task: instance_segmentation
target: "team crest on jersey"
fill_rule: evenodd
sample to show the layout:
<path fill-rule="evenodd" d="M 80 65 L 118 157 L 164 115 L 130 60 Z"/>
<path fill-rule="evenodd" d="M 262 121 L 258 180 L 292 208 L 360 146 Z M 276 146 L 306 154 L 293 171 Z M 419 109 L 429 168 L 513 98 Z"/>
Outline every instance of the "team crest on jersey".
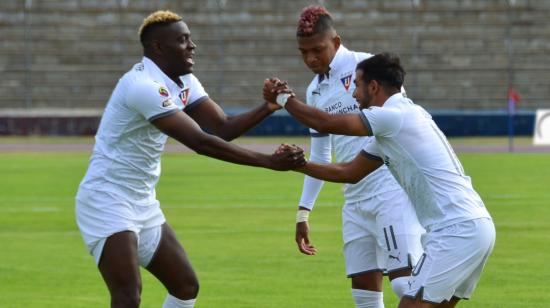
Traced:
<path fill-rule="evenodd" d="M 351 84 L 352 75 L 350 74 L 340 79 L 343 85 L 346 90 L 347 91 L 348 91 Z"/>
<path fill-rule="evenodd" d="M 188 102 L 189 88 L 182 90 L 179 95 L 179 97 L 183 105 L 184 105 L 185 107 Z"/>
<path fill-rule="evenodd" d="M 160 95 L 164 97 L 168 97 L 169 96 L 169 92 L 168 91 L 165 87 L 161 86 L 160 85 L 159 91 L 158 89 Z"/>

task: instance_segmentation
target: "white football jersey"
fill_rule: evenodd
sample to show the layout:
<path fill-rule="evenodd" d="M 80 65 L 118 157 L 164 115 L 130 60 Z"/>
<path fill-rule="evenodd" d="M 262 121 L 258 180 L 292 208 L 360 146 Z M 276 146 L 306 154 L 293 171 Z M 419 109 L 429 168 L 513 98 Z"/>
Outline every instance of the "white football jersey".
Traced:
<path fill-rule="evenodd" d="M 354 80 L 356 67 L 359 62 L 372 56 L 372 54 L 352 51 L 341 45 L 337 51 L 330 65 L 330 70 L 327 76 L 316 75 L 308 87 L 306 95 L 307 104 L 331 114 L 361 113 L 359 107 L 352 95 L 355 88 Z M 345 184 L 344 189 L 344 196 L 347 202 L 355 202 L 367 199 L 374 195 L 388 191 L 401 189 L 384 165 L 356 184 Z M 365 143 L 370 137 L 336 135 L 330 134 L 330 146 L 337 162 L 345 162 L 353 160 L 360 151 Z M 324 136 L 310 128 L 311 137 L 320 137 Z M 302 197 L 301 206 L 312 207 L 304 202 L 307 198 Z"/>
<path fill-rule="evenodd" d="M 421 225 L 428 230 L 438 229 L 462 221 L 490 216 L 477 192 L 473 189 L 470 178 L 464 174 L 463 168 L 448 141 L 432 119 L 430 114 L 400 93 L 392 95 L 381 107 L 373 107 L 362 110 L 361 115 L 365 124 L 376 138 L 365 145 L 364 150 L 367 155 L 373 155 L 383 160 L 399 183 L 408 194 L 414 206 Z"/>
<path fill-rule="evenodd" d="M 149 205 L 156 202 L 155 187 L 161 171 L 160 157 L 168 137 L 156 128 L 150 121 L 181 111 L 185 108 L 191 108 L 202 101 L 208 96 L 198 79 L 192 73 L 180 77 L 184 87 L 181 87 L 163 73 L 153 61 L 145 57 L 119 80 L 108 102 L 95 137 L 96 141 L 86 175 L 80 185 L 84 188 L 94 190 L 105 191 L 130 200 L 135 204 Z"/>

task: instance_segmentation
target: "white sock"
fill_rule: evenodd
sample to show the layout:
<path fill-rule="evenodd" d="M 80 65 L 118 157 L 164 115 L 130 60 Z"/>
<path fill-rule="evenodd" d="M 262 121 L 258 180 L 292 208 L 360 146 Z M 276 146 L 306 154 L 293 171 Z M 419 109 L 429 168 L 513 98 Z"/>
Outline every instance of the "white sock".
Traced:
<path fill-rule="evenodd" d="M 166 298 L 163 304 L 162 308 L 193 308 L 195 304 L 196 299 L 182 300 L 175 297 L 169 294 L 167 294 Z"/>
<path fill-rule="evenodd" d="M 383 296 L 383 292 L 379 292 L 359 289 L 352 289 L 352 295 L 355 302 L 356 308 L 384 308 Z"/>
<path fill-rule="evenodd" d="M 394 278 L 391 282 L 392 288 L 395 294 L 401 299 L 408 288 L 408 284 L 409 278 L 408 276 L 406 277 L 402 277 Z"/>

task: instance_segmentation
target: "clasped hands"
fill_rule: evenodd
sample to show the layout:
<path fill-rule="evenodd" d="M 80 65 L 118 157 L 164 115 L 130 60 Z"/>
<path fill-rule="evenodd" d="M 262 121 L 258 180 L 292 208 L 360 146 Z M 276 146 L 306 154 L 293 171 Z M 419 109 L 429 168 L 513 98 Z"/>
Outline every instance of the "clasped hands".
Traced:
<path fill-rule="evenodd" d="M 265 101 L 272 106 L 275 110 L 283 108 L 277 104 L 276 100 L 278 95 L 282 93 L 287 93 L 294 97 L 295 95 L 291 88 L 289 87 L 287 82 L 283 81 L 278 78 L 272 77 L 264 80 L 263 95 Z M 302 149 L 298 146 L 294 144 L 290 145 L 291 144 L 282 143 L 276 150 L 273 154 L 273 156 L 281 158 L 291 156 L 295 161 L 294 168 L 299 168 L 307 163 Z"/>
<path fill-rule="evenodd" d="M 303 149 L 293 143 L 292 145 L 284 143 L 279 146 L 271 156 L 274 161 L 280 162 L 284 166 L 280 169 L 276 169 L 281 171 L 286 170 L 294 170 L 298 168 L 302 167 L 308 162 L 306 161 Z"/>
<path fill-rule="evenodd" d="M 275 108 L 278 109 L 283 108 L 277 104 L 276 99 L 279 94 L 284 93 L 290 94 L 291 97 L 294 97 L 295 95 L 293 91 L 289 86 L 287 82 L 274 77 L 264 80 L 263 95 L 264 100 L 268 103 L 277 107 Z"/>

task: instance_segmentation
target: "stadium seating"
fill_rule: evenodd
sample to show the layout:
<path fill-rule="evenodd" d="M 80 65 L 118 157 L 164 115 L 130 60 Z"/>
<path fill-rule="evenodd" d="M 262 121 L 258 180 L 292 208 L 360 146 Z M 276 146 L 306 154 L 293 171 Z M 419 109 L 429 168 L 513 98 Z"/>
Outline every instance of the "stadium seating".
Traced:
<path fill-rule="evenodd" d="M 195 0 L 191 1 L 101 0 L 38 0 L 30 1 L 8 0 L 0 2 L 0 33 L 2 37 L 0 52 L 0 108 L 81 108 L 102 109 L 117 79 L 134 63 L 140 60 L 141 50 L 137 38 L 137 28 L 146 15 L 155 9 L 170 9 L 182 15 L 189 25 L 198 48 L 196 59 L 196 73 L 211 96 L 226 108 L 241 108 L 253 106 L 259 102 L 262 79 L 273 74 L 287 79 L 302 96 L 311 75 L 300 60 L 295 41 L 295 25 L 301 8 L 311 1 L 267 1 Z M 349 48 L 374 52 L 391 51 L 400 55 L 408 71 L 406 86 L 409 96 L 430 109 L 506 109 L 508 77 L 512 76 L 515 89 L 522 96 L 521 108 L 532 109 L 549 104 L 548 70 L 550 62 L 547 56 L 550 49 L 550 1 L 516 1 L 515 6 L 509 7 L 506 1 L 415 0 L 383 1 L 348 0 L 344 1 L 323 1 L 335 17 L 338 30 Z"/>

